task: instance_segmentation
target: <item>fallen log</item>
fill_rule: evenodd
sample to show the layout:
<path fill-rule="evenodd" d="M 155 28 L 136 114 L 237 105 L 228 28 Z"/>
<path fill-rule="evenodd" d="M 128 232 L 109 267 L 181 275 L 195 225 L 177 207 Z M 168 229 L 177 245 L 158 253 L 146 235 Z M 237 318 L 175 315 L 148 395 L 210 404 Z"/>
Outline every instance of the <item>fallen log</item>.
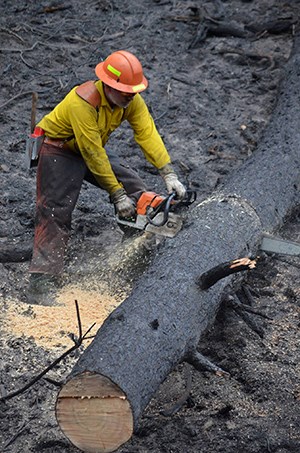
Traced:
<path fill-rule="evenodd" d="M 112 452 L 129 440 L 143 411 L 160 385 L 177 364 L 186 361 L 198 369 L 210 369 L 218 374 L 222 374 L 222 370 L 199 354 L 197 347 L 202 335 L 212 324 L 219 309 L 224 292 L 235 283 L 235 274 L 226 276 L 207 289 L 201 289 L 197 283 L 199 276 L 215 266 L 239 257 L 256 255 L 263 232 L 273 232 L 281 226 L 285 218 L 299 202 L 300 137 L 298 99 L 298 85 L 300 66 L 300 38 L 296 37 L 294 51 L 287 65 L 284 79 L 280 87 L 278 101 L 269 124 L 256 151 L 223 185 L 220 190 L 192 210 L 184 228 L 177 237 L 164 243 L 130 295 L 105 321 L 91 344 L 82 355 L 58 395 L 56 405 L 56 415 L 59 426 L 72 443 L 85 452 Z"/>

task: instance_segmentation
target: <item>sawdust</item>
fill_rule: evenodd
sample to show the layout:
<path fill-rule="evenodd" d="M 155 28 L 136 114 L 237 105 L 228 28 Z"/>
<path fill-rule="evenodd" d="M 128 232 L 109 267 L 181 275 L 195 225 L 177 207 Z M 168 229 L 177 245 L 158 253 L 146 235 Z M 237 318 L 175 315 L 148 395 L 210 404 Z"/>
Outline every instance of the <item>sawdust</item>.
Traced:
<path fill-rule="evenodd" d="M 95 323 L 90 335 L 95 334 L 109 314 L 124 301 L 130 291 L 131 283 L 117 277 L 120 270 L 128 269 L 130 280 L 134 280 L 135 272 L 135 267 L 143 268 L 143 261 L 147 262 L 147 249 L 153 242 L 154 235 L 145 234 L 140 237 L 129 238 L 123 243 L 110 255 L 105 263 L 105 270 L 94 263 L 94 272 L 79 278 L 73 283 L 66 285 L 57 293 L 55 305 L 48 306 L 42 305 L 31 305 L 18 299 L 10 297 L 6 301 L 5 308 L 2 318 L 2 326 L 7 337 L 20 337 L 31 338 L 39 346 L 49 350 L 69 347 L 74 344 L 70 336 L 72 334 L 78 335 L 78 326 L 75 299 L 79 305 L 83 334 Z M 83 347 L 87 347 L 92 340 L 86 340 Z"/>
<path fill-rule="evenodd" d="M 57 297 L 58 304 L 54 306 L 29 305 L 20 301 L 11 299 L 7 305 L 3 321 L 3 327 L 8 335 L 29 337 L 33 338 L 37 345 L 49 350 L 61 347 L 70 347 L 73 343 L 70 337 L 70 334 L 78 335 L 78 327 L 75 303 L 75 299 L 78 301 L 83 334 L 92 324 L 96 323 L 91 332 L 91 336 L 95 334 L 108 315 L 123 301 L 125 294 L 111 295 L 106 287 L 100 287 L 96 290 L 83 289 L 75 285 L 62 288 Z M 86 340 L 83 346 L 87 346 L 91 340 Z"/>

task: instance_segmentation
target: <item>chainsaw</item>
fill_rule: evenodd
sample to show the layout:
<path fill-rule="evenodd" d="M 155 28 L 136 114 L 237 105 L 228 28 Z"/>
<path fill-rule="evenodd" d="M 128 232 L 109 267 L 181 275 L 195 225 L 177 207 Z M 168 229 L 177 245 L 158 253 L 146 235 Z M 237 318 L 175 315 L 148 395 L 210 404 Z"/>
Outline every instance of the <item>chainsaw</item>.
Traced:
<path fill-rule="evenodd" d="M 182 229 L 183 223 L 182 217 L 177 213 L 173 212 L 184 206 L 188 206 L 196 200 L 196 192 L 188 189 L 184 200 L 177 200 L 174 192 L 165 197 L 154 192 L 144 192 L 139 199 L 136 206 L 136 215 L 133 217 L 127 218 L 117 216 L 117 222 L 122 225 L 171 238 L 175 236 Z"/>

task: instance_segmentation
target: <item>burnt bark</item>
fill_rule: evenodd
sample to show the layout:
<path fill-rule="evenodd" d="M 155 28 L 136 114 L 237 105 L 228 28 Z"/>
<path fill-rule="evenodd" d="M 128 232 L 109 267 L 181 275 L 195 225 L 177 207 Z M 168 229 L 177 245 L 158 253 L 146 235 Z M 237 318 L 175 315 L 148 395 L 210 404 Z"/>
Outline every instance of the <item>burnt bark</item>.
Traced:
<path fill-rule="evenodd" d="M 56 412 L 58 422 L 65 435 L 76 445 L 85 451 L 96 452 L 113 451 L 129 439 L 143 411 L 163 381 L 178 363 L 185 361 L 192 363 L 198 357 L 197 348 L 201 337 L 213 322 L 220 306 L 225 289 L 234 282 L 234 275 L 228 275 L 206 290 L 201 290 L 197 284 L 199 275 L 220 264 L 239 257 L 253 256 L 257 253 L 263 232 L 274 232 L 281 226 L 285 218 L 299 202 L 300 139 L 298 93 L 300 66 L 300 39 L 296 36 L 293 53 L 285 70 L 285 75 L 278 93 L 278 101 L 269 124 L 255 153 L 210 198 L 199 204 L 190 212 L 184 228 L 177 237 L 166 241 L 130 295 L 105 321 L 91 344 L 79 359 L 57 399 Z M 111 402 L 118 400 L 118 412 L 123 410 L 120 401 L 124 401 L 124 417 L 105 439 L 105 431 L 110 429 L 113 417 L 108 419 L 99 404 L 110 398 Z M 99 423 L 89 423 L 89 400 L 92 405 L 92 420 L 98 417 Z M 96 393 L 102 379 L 106 390 Z M 84 435 L 89 425 L 92 440 Z M 114 436 L 113 441 L 107 440 L 112 432 Z M 123 429 L 120 423 L 126 425 L 121 435 L 117 434 Z M 75 418 L 78 423 L 75 428 L 72 422 Z M 98 397 L 99 405 L 95 403 Z"/>

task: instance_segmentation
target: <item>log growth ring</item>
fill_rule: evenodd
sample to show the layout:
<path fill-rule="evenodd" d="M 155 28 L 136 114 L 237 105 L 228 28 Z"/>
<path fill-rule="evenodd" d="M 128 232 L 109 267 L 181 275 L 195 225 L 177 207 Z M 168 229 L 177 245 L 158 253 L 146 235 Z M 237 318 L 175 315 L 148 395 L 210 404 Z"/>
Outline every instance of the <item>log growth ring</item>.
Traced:
<path fill-rule="evenodd" d="M 133 417 L 131 408 L 127 398 L 122 390 L 108 378 L 100 374 L 86 372 L 68 381 L 66 385 L 62 388 L 58 396 L 56 404 L 56 414 L 57 420 L 64 434 L 75 446 L 84 451 L 90 453 L 106 453 L 114 451 L 131 438 L 133 431 Z"/>

